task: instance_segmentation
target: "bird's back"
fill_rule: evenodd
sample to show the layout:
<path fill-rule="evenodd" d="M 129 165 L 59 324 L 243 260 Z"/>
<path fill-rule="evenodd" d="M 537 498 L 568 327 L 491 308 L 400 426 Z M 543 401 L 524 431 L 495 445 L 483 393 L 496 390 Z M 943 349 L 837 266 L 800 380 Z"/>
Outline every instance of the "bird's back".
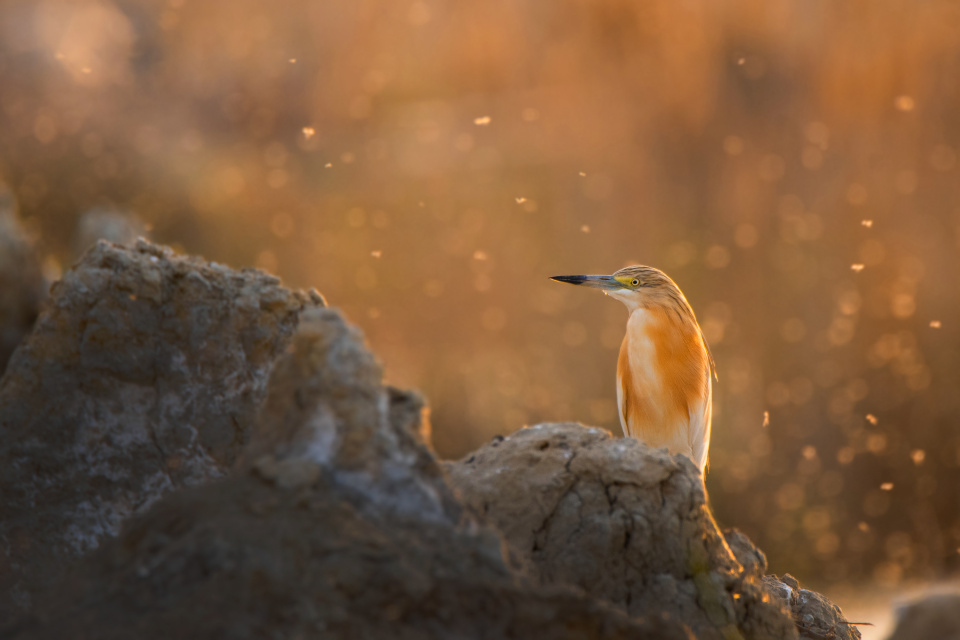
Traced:
<path fill-rule="evenodd" d="M 653 447 L 667 447 L 671 453 L 684 453 L 702 470 L 706 467 L 710 435 L 712 395 L 710 360 L 700 330 L 692 313 L 679 313 L 673 309 L 655 306 L 636 309 L 631 313 L 618 360 L 617 377 L 617 393 L 621 422 L 625 435 L 634 437 Z"/>

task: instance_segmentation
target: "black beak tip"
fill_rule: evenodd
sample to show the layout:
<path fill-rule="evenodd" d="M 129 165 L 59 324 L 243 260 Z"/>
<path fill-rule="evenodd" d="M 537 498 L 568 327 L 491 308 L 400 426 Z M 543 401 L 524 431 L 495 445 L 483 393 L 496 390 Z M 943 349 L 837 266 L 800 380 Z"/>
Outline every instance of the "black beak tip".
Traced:
<path fill-rule="evenodd" d="M 572 284 L 580 284 L 586 280 L 583 276 L 566 276 L 562 275 L 560 276 L 552 276 L 550 279 L 560 282 Z"/>

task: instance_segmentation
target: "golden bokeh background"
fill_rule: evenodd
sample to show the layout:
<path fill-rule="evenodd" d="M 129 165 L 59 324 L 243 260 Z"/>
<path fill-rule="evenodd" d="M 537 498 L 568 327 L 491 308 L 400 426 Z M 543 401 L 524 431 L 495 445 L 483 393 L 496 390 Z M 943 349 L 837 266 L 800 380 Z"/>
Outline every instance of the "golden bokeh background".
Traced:
<path fill-rule="evenodd" d="M 67 266 L 78 214 L 92 207 L 115 207 L 138 214 L 161 242 L 235 266 L 254 265 L 280 274 L 290 286 L 316 287 L 363 328 L 394 383 L 424 390 L 433 408 L 434 445 L 443 456 L 458 457 L 492 436 L 545 420 L 576 420 L 618 431 L 613 380 L 626 314 L 619 302 L 547 280 L 554 274 L 607 273 L 634 262 L 666 270 L 688 295 L 706 332 L 719 369 L 708 487 L 721 524 L 742 528 L 768 553 L 772 569 L 821 585 L 869 583 L 890 586 L 951 575 L 960 567 L 960 165 L 960 4 L 939 1 L 705 0 L 497 0 L 469 3 L 446 0 L 87 0 L 6 0 L 0 7 L 0 179 L 9 184 L 53 274 Z"/>

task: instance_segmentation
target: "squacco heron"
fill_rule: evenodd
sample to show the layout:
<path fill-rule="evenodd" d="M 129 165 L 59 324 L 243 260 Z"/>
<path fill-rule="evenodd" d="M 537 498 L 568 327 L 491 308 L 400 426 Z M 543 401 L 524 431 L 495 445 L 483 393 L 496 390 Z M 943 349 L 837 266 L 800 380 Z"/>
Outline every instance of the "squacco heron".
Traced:
<path fill-rule="evenodd" d="M 638 265 L 624 268 L 611 275 L 589 275 L 555 276 L 552 280 L 599 289 L 624 303 L 629 311 L 626 334 L 620 349 L 617 368 L 617 398 L 621 425 L 625 435 L 636 438 L 652 447 L 665 447 L 672 453 L 682 453 L 692 460 L 703 473 L 707 464 L 712 414 L 712 389 L 711 372 L 714 368 L 712 357 L 690 304 L 672 279 L 656 268 Z"/>

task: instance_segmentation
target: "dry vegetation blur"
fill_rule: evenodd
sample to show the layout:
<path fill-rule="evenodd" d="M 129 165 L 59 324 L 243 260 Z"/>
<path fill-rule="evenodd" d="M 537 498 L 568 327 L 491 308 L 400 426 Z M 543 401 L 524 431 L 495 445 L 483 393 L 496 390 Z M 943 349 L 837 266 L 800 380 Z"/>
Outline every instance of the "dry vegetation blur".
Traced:
<path fill-rule="evenodd" d="M 960 5 L 940 1 L 676 0 L 596 0 L 452 2 L 448 0 L 164 0 L 6 0 L 0 8 L 0 178 L 16 192 L 22 216 L 46 255 L 50 275 L 66 267 L 77 214 L 96 206 L 113 206 L 138 213 L 159 241 L 233 265 L 255 265 L 279 274 L 292 286 L 315 286 L 364 329 L 395 383 L 423 389 L 433 406 L 434 442 L 441 455 L 456 457 L 496 434 L 546 420 L 578 420 L 619 432 L 612 378 L 626 314 L 620 303 L 546 279 L 563 273 L 607 273 L 636 261 L 664 268 L 689 296 L 713 349 L 719 371 L 708 487 L 720 522 L 742 528 L 768 553 L 772 568 L 821 584 L 866 580 L 887 586 L 960 570 L 960 286 Z"/>

